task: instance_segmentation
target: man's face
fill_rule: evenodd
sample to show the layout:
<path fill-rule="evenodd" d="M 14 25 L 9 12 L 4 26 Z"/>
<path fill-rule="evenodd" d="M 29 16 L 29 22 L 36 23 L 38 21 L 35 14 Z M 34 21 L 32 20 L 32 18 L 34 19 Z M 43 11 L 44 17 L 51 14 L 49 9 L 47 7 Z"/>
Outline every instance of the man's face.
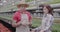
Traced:
<path fill-rule="evenodd" d="M 25 10 L 27 8 L 24 7 L 20 7 L 20 10 Z"/>
<path fill-rule="evenodd" d="M 21 12 L 25 11 L 27 9 L 24 7 L 23 7 L 18 8 L 22 11 Z"/>

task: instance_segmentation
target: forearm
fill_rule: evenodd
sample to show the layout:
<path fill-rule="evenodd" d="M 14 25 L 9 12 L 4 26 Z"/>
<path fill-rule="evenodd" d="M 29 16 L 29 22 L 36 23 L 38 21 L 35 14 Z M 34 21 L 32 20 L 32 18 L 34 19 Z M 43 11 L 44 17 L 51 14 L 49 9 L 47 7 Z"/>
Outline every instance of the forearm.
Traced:
<path fill-rule="evenodd" d="M 46 27 L 40 30 L 42 31 L 39 32 L 44 32 L 48 30 L 50 27 L 51 26 L 47 27 Z"/>
<path fill-rule="evenodd" d="M 49 29 L 52 25 L 52 23 L 51 22 L 47 22 L 42 28 L 43 31 L 45 31 Z M 45 27 L 45 25 L 46 25 L 46 26 Z"/>
<path fill-rule="evenodd" d="M 29 26 L 32 26 L 32 20 L 29 21 Z"/>
<path fill-rule="evenodd" d="M 12 25 L 14 27 L 16 27 L 20 25 L 20 20 L 17 24 L 15 20 L 13 20 Z"/>
<path fill-rule="evenodd" d="M 20 20 L 17 24 L 16 22 L 17 26 L 22 25 L 22 23 L 20 23 Z"/>
<path fill-rule="evenodd" d="M 40 30 L 45 31 L 49 29 L 51 27 L 46 27 Z"/>
<path fill-rule="evenodd" d="M 16 21 L 14 19 L 12 22 L 12 25 L 16 24 Z"/>
<path fill-rule="evenodd" d="M 14 19 L 12 22 L 12 26 L 15 27 L 16 27 L 16 21 Z"/>

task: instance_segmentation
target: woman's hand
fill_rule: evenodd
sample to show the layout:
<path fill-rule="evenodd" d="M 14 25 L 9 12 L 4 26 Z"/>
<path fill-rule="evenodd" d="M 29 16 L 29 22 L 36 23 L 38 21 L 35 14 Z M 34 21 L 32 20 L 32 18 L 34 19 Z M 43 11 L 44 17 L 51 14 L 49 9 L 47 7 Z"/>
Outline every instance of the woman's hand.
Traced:
<path fill-rule="evenodd" d="M 40 32 L 44 32 L 42 29 Z"/>
<path fill-rule="evenodd" d="M 35 32 L 35 28 L 34 30 L 33 28 L 31 32 Z"/>

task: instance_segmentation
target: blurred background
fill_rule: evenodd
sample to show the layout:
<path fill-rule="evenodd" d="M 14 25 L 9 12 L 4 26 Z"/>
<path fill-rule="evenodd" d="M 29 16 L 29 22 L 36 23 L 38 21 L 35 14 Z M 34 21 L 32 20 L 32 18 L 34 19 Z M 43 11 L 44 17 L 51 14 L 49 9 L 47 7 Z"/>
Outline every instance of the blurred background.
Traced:
<path fill-rule="evenodd" d="M 54 18 L 55 20 L 54 20 L 54 25 L 52 26 L 52 30 L 53 32 L 60 32 L 60 0 L 25 0 L 26 3 L 29 4 L 29 7 L 26 8 L 27 11 L 29 11 L 33 17 L 33 20 L 32 20 L 33 24 L 32 24 L 32 28 L 35 28 L 38 27 L 40 24 L 41 23 L 41 20 L 43 15 L 42 7 L 39 7 L 39 5 L 42 5 L 42 4 L 50 4 L 51 7 L 55 10 L 53 10 Z M 11 25 L 12 22 L 12 17 L 14 13 L 17 11 L 17 8 L 16 5 L 20 3 L 21 0 L 0 0 L 0 20 L 3 20 L 3 22 L 5 22 L 8 23 L 9 25 L 6 26 L 8 26 Z M 13 29 L 11 28 L 11 29 Z M 4 24 L 3 24 L 4 25 Z M 6 25 L 6 24 L 5 24 Z"/>

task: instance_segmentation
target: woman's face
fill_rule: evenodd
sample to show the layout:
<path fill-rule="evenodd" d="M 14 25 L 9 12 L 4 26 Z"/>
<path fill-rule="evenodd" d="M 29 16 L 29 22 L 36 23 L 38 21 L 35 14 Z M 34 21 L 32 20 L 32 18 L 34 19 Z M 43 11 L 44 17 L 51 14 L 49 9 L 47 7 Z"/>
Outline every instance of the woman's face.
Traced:
<path fill-rule="evenodd" d="M 46 15 L 48 13 L 48 9 L 45 7 L 44 6 L 43 11 Z"/>

